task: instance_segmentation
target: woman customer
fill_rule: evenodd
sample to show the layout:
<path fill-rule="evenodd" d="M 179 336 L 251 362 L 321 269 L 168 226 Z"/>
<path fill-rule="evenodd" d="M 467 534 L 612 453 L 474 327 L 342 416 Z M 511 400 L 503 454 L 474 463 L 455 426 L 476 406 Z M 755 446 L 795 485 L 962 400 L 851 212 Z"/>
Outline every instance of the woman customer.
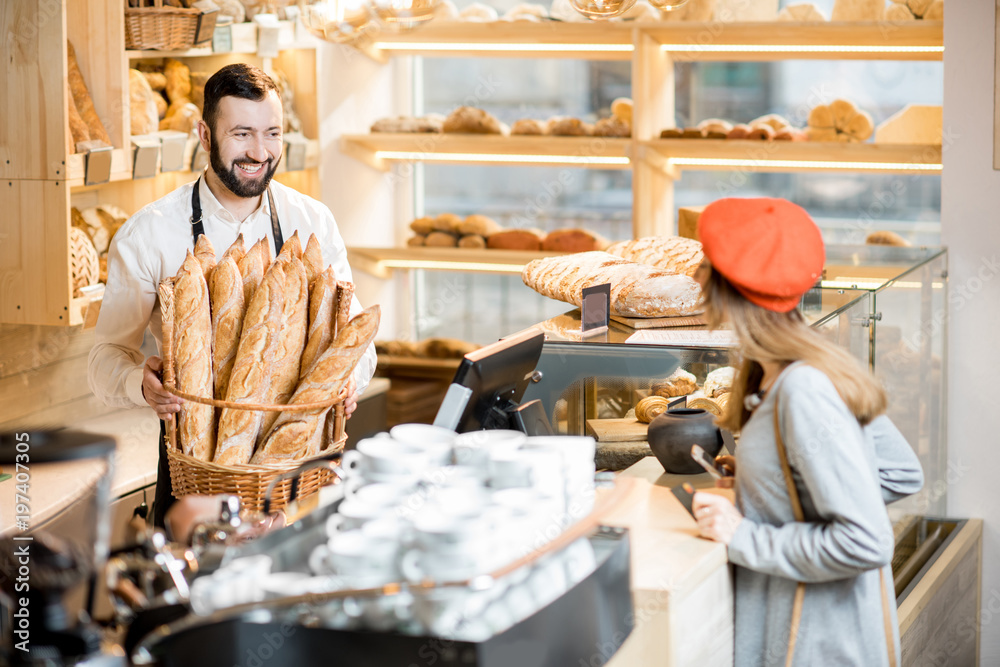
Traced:
<path fill-rule="evenodd" d="M 721 426 L 741 433 L 735 453 L 735 506 L 727 498 L 706 493 L 695 494 L 694 511 L 702 536 L 727 544 L 729 560 L 735 565 L 735 663 L 738 667 L 764 665 L 899 665 L 899 644 L 891 566 L 895 536 L 884 504 L 918 491 L 923 483 L 921 467 L 910 446 L 885 415 L 887 397 L 880 384 L 847 353 L 808 327 L 797 307 L 802 296 L 823 274 L 824 248 L 820 232 L 805 210 L 787 200 L 763 199 L 722 199 L 708 206 L 698 220 L 706 261 L 700 271 L 708 319 L 713 327 L 726 323 L 738 336 L 741 362 Z"/>

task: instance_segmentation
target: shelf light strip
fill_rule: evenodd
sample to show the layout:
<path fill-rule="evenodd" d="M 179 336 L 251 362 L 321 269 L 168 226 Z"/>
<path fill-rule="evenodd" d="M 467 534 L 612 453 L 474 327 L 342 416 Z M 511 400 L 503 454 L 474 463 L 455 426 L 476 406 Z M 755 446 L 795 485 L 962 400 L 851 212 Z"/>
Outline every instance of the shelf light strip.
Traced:
<path fill-rule="evenodd" d="M 385 259 L 377 261 L 380 266 L 387 269 L 399 268 L 441 270 L 476 272 L 512 273 L 521 274 L 524 264 L 498 264 L 474 262 L 457 262 L 408 259 Z"/>
<path fill-rule="evenodd" d="M 407 151 L 375 151 L 376 159 L 429 162 L 431 161 L 480 163 L 518 163 L 541 164 L 569 164 L 586 166 L 599 165 L 605 165 L 626 166 L 630 164 L 628 157 L 597 156 L 543 155 L 440 153 L 434 153 Z"/>
<path fill-rule="evenodd" d="M 524 43 L 435 43 L 413 42 L 377 42 L 373 45 L 378 49 L 389 50 L 422 51 L 476 51 L 499 52 L 605 52 L 630 53 L 634 51 L 634 46 L 630 44 L 546 44 Z"/>
<path fill-rule="evenodd" d="M 875 45 L 775 45 L 741 44 L 663 44 L 660 49 L 667 52 L 737 53 L 905 53 L 909 54 L 932 53 L 944 53 L 944 46 L 897 46 Z"/>
<path fill-rule="evenodd" d="M 667 160 L 670 165 L 681 167 L 735 167 L 758 168 L 814 169 L 827 170 L 832 169 L 855 170 L 940 172 L 943 164 L 937 163 L 868 162 L 830 161 L 787 160 L 770 160 L 707 158 L 686 158 L 674 157 Z"/>

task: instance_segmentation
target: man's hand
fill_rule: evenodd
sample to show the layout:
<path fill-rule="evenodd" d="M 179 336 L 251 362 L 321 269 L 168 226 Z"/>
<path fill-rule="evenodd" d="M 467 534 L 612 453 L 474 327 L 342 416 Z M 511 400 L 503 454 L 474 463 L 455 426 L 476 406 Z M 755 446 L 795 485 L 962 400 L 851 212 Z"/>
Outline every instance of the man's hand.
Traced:
<path fill-rule="evenodd" d="M 151 356 L 146 360 L 143 372 L 142 392 L 146 401 L 161 420 L 167 420 L 180 410 L 182 399 L 164 390 L 158 374 L 162 369 L 162 360 L 156 356 Z"/>
<path fill-rule="evenodd" d="M 347 395 L 344 401 L 344 411 L 345 419 L 349 419 L 357 407 L 358 394 L 356 390 L 356 384 L 352 375 L 347 385 Z"/>

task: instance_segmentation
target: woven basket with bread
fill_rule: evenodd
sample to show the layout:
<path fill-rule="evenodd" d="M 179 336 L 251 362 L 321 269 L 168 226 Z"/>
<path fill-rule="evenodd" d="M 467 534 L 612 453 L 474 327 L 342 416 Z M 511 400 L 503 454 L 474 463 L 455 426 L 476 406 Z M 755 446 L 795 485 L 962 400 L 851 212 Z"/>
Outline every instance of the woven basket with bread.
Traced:
<path fill-rule="evenodd" d="M 125 24 L 126 50 L 178 50 L 187 49 L 210 40 L 214 32 L 218 9 L 205 10 L 191 7 L 190 1 L 186 3 L 179 0 L 125 0 L 124 16 Z"/>
<path fill-rule="evenodd" d="M 338 454 L 345 441 L 343 403 L 351 373 L 379 329 L 380 310 L 377 305 L 348 320 L 354 285 L 336 280 L 332 268 L 324 264 L 318 240 L 311 236 L 304 251 L 296 234 L 272 262 L 266 238 L 245 251 L 241 236 L 216 264 L 214 248 L 203 235 L 176 275 L 161 282 L 158 289 L 163 327 L 163 387 L 185 400 L 180 411 L 168 424 L 168 458 L 174 495 L 228 493 L 239 495 L 247 507 L 262 510 L 266 488 L 273 479 L 310 459 Z M 297 497 L 302 498 L 335 481 L 329 469 L 317 468 L 304 473 L 298 480 Z M 291 501 L 291 480 L 284 480 L 272 491 L 271 507 L 279 509 Z"/>

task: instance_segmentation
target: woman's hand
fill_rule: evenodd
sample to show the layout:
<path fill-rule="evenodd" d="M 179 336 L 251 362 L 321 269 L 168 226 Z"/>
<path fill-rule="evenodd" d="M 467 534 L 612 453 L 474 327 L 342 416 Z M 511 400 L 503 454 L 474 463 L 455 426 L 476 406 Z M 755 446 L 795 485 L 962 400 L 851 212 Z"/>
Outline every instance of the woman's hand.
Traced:
<path fill-rule="evenodd" d="M 718 488 L 723 488 L 730 489 L 734 488 L 736 463 L 735 457 L 727 455 L 720 455 L 715 458 L 715 464 L 717 468 L 723 471 L 724 477 L 716 480 L 715 485 Z"/>
<path fill-rule="evenodd" d="M 698 525 L 701 536 L 728 545 L 731 541 L 739 525 L 744 518 L 729 499 L 712 493 L 699 492 L 694 494 L 693 503 L 693 513 Z"/>

